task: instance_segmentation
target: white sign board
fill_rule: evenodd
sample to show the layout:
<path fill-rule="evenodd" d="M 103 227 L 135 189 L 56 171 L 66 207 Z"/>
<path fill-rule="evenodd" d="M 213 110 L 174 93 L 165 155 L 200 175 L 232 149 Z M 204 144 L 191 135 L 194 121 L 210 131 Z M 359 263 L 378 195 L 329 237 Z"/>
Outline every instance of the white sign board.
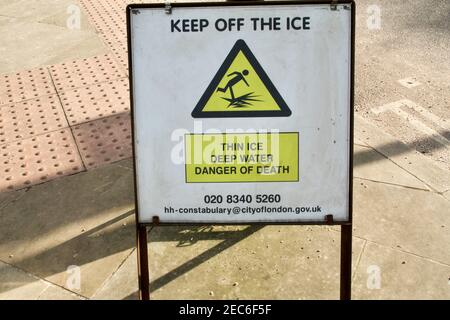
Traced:
<path fill-rule="evenodd" d="M 329 4 L 268 3 L 252 4 L 177 4 L 168 10 L 162 5 L 132 6 L 128 8 L 131 81 L 138 219 L 140 223 L 150 223 L 156 215 L 161 223 L 250 223 L 255 222 L 322 223 L 327 215 L 332 215 L 335 223 L 348 222 L 351 198 L 352 72 L 352 4 L 339 4 L 334 7 Z"/>

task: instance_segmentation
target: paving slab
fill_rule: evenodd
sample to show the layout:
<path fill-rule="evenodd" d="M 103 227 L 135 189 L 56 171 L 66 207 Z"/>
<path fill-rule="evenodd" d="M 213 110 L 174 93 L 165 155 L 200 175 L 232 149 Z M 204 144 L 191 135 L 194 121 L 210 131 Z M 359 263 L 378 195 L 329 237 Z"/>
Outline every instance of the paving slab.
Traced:
<path fill-rule="evenodd" d="M 12 73 L 0 75 L 0 106 L 48 95 L 55 94 L 56 91 L 49 73 L 47 69 L 43 67 L 33 69 Z"/>
<path fill-rule="evenodd" d="M 131 138 L 131 119 L 129 113 L 122 113 L 117 115 L 104 118 L 74 126 L 73 129 L 74 136 L 84 162 L 87 168 L 90 169 L 131 157 L 132 153 Z"/>
<path fill-rule="evenodd" d="M 3 144 L 16 141 L 60 129 L 67 128 L 68 124 L 58 96 L 55 94 L 36 98 L 0 107 L 0 144 Z"/>
<path fill-rule="evenodd" d="M 407 300 L 428 299 L 432 300 L 445 299 L 450 299 L 450 266 L 442 264 L 397 250 L 369 242 L 365 247 L 353 281 L 353 295 L 354 299 L 390 299 Z M 377 274 L 381 275 L 377 283 Z"/>
<path fill-rule="evenodd" d="M 84 166 L 82 162 L 76 145 L 70 129 L 64 129 L 29 138 L 0 146 L 0 171 L 2 175 L 0 182 L 0 192 L 14 190 L 24 188 L 60 177 L 77 173 L 84 170 Z"/>
<path fill-rule="evenodd" d="M 39 66 L 58 63 L 68 59 L 74 59 L 88 57 L 106 52 L 107 48 L 90 25 L 81 7 L 75 2 L 71 0 L 49 0 L 41 1 L 20 0 L 16 1 L 0 1 L 0 11 L 4 22 L 0 22 L 0 31 L 2 35 L 0 39 L 0 74 L 18 70 L 33 68 Z M 80 24 L 70 24 L 73 19 L 79 17 Z"/>
<path fill-rule="evenodd" d="M 113 41 L 105 40 L 105 41 L 107 45 L 111 50 L 114 57 L 121 66 L 126 73 L 128 74 L 128 53 L 126 40 L 122 41 Z"/>
<path fill-rule="evenodd" d="M 136 250 L 133 250 L 132 254 L 128 257 L 114 274 L 110 278 L 106 280 L 96 293 L 91 298 L 95 300 L 139 300 L 138 289 L 137 260 Z"/>
<path fill-rule="evenodd" d="M 38 278 L 27 273 L 10 265 L 0 261 L 0 300 L 28 300 L 37 299 L 41 294 L 49 285 L 48 283 L 43 281 Z"/>
<path fill-rule="evenodd" d="M 70 59 L 88 57 L 106 52 L 106 48 L 95 33 L 81 30 L 72 30 L 58 26 L 36 22 L 19 21 L 0 28 L 2 35 L 0 42 L 1 53 L 0 58 L 0 73 L 7 73 L 13 71 L 33 68 L 38 66 L 55 64 Z"/>
<path fill-rule="evenodd" d="M 38 300 L 84 300 L 84 298 L 74 293 L 60 287 L 51 284 L 39 295 Z"/>
<path fill-rule="evenodd" d="M 0 300 L 78 300 L 82 299 L 82 297 L 62 288 L 42 280 L 15 267 L 0 261 Z"/>
<path fill-rule="evenodd" d="M 368 240 L 407 252 L 442 263 L 450 265 L 450 203 L 440 195 L 436 193 L 406 188 L 358 179 L 354 180 L 354 235 Z"/>
<path fill-rule="evenodd" d="M 410 173 L 422 181 L 435 190 L 442 193 L 450 189 L 450 172 L 444 168 L 438 165 L 438 163 L 424 156 L 391 136 L 368 122 L 361 117 L 356 115 L 355 118 L 355 134 L 359 139 L 364 141 L 368 145 L 373 148 Z"/>
<path fill-rule="evenodd" d="M 27 190 L 23 189 L 21 190 L 6 192 L 0 192 L 0 209 L 1 209 L 6 206 L 10 203 L 18 200 L 26 191 Z"/>
<path fill-rule="evenodd" d="M 150 232 L 149 249 L 152 299 L 339 299 L 339 248 L 340 234 L 325 227 L 273 226 L 262 227 L 234 226 L 215 226 L 202 228 L 162 227 L 154 229 Z M 107 281 L 94 297 L 98 299 L 137 299 L 137 282 L 136 255 L 134 251 L 112 278 Z M 353 239 L 354 262 L 360 253 L 364 242 L 359 239 Z"/>
<path fill-rule="evenodd" d="M 429 189 L 426 185 L 409 173 L 370 147 L 366 147 L 355 145 L 354 148 L 354 172 L 353 170 L 354 177 L 398 185 L 405 186 L 418 189 L 429 190 Z"/>
<path fill-rule="evenodd" d="M 108 82 L 116 79 L 125 77 L 126 75 L 119 66 L 110 53 L 82 59 L 75 59 L 58 64 L 49 66 L 49 70 L 57 90 L 59 93 L 73 89 L 103 82 Z M 86 93 L 86 97 L 80 96 L 79 100 L 95 98 L 94 94 L 95 92 Z"/>
<path fill-rule="evenodd" d="M 40 10 L 46 9 L 47 14 L 39 15 L 33 14 L 34 19 L 41 23 L 57 26 L 68 29 L 72 31 L 75 30 L 84 31 L 87 33 L 97 34 L 95 28 L 90 24 L 88 19 L 78 2 L 73 0 L 53 0 L 51 4 L 46 0 L 45 3 L 49 4 L 52 8 L 41 8 Z M 105 50 L 100 41 L 99 41 L 98 45 L 101 52 Z"/>
<path fill-rule="evenodd" d="M 70 125 L 74 125 L 94 120 L 105 117 L 130 111 L 128 80 L 127 78 L 123 78 L 110 82 L 106 82 L 94 84 L 81 88 L 64 92 L 60 95 L 62 103 Z"/>
<path fill-rule="evenodd" d="M 142 0 L 138 0 L 132 1 L 128 0 L 108 1 L 80 0 L 80 3 L 85 10 L 88 17 L 93 25 L 99 33 L 117 41 L 126 39 L 126 18 L 125 9 L 127 4 L 143 2 Z"/>
<path fill-rule="evenodd" d="M 77 1 L 71 0 L 17 0 L 13 1 L 3 0 L 0 3 L 0 9 L 3 16 L 12 17 L 28 21 L 43 21 L 49 18 L 58 15 L 64 16 L 66 19 L 70 14 L 68 8 L 73 5 L 77 5 Z M 80 27 L 83 29 L 93 29 L 87 24 L 82 23 Z M 84 17 L 84 12 L 80 12 L 83 19 Z M 60 26 L 65 26 L 66 24 Z"/>
<path fill-rule="evenodd" d="M 132 170 L 134 169 L 134 165 L 133 158 L 127 158 L 129 159 L 125 159 L 117 162 L 117 164 L 121 166 L 129 169 Z"/>
<path fill-rule="evenodd" d="M 126 72 L 128 71 L 127 43 L 126 34 L 126 20 L 125 9 L 126 5 L 132 2 L 135 3 L 142 3 L 142 0 L 128 1 L 130 0 L 110 1 L 80 0 L 80 1 L 92 24 L 96 29 L 100 36 L 111 51 L 114 56 Z"/>
<path fill-rule="evenodd" d="M 1 209 L 2 222 L 0 226 L 0 259 L 17 266 L 37 276 L 63 287 L 69 287 L 66 283 L 70 275 L 66 270 L 72 265 L 80 267 L 81 287 L 77 293 L 89 298 L 98 288 L 119 266 L 130 253 L 135 244 L 133 176 L 131 170 L 117 166 L 106 166 L 96 170 L 75 175 L 33 187 L 22 196 L 21 200 L 9 204 Z"/>

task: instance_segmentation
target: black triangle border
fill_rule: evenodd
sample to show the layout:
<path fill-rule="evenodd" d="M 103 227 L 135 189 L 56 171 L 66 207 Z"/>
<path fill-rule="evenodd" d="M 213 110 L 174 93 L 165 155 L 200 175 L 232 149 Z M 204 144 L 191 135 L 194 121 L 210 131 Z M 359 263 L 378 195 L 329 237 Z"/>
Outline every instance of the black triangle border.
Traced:
<path fill-rule="evenodd" d="M 291 111 L 284 100 L 281 96 L 276 88 L 243 39 L 239 39 L 232 48 L 214 77 L 194 109 L 190 115 L 194 118 L 230 118 L 253 117 L 287 117 L 291 115 Z M 229 112 L 225 111 L 209 112 L 203 112 L 203 109 L 212 94 L 229 68 L 239 51 L 242 51 L 274 99 L 280 108 L 280 110 L 274 111 L 270 110 L 264 111 L 241 111 Z"/>

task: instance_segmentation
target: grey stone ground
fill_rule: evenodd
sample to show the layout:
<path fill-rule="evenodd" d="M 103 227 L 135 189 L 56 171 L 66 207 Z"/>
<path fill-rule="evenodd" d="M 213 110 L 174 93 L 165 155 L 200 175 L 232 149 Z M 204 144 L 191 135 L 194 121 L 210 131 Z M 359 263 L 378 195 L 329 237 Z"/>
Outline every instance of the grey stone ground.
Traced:
<path fill-rule="evenodd" d="M 90 26 L 86 17 L 81 10 L 81 25 L 79 30 L 67 28 L 67 20 L 70 15 L 70 5 L 76 4 L 76 1 L 68 0 L 13 0 L 0 0 L 0 44 L 0 74 L 38 67 L 44 65 L 49 65 L 67 61 L 68 59 L 85 58 L 107 52 L 107 48 L 98 37 L 94 28 Z"/>
<path fill-rule="evenodd" d="M 131 159 L 114 164 L 33 187 L 28 190 L 1 194 L 0 255 L 0 299 L 19 298 L 65 298 L 124 299 L 136 298 L 137 282 L 136 268 Z M 333 299 L 338 297 L 339 271 L 339 227 L 272 226 L 268 227 L 234 226 L 224 227 L 212 226 L 208 227 L 160 227 L 149 231 L 149 245 L 152 291 L 154 299 L 225 299 Z M 408 168 L 404 169 L 397 163 L 363 142 L 355 145 L 355 180 L 354 186 L 355 218 L 353 244 L 353 275 L 354 299 L 413 299 L 450 299 L 450 235 L 449 200 L 433 188 L 445 188 L 440 181 Z M 70 290 L 70 274 L 66 269 L 72 265 L 80 266 L 81 288 Z M 363 127 L 367 137 L 387 136 L 361 118 L 357 118 L 357 128 Z M 431 166 L 428 159 L 403 145 L 405 153 L 418 156 L 413 160 L 416 167 Z M 380 269 L 381 288 L 370 290 L 371 272 L 373 265 Z M 383 142 L 388 145 L 401 143 L 391 138 Z M 359 136 L 364 141 L 371 143 L 370 139 Z"/>
<path fill-rule="evenodd" d="M 369 31 L 364 28 L 365 10 L 370 1 L 358 1 L 360 11 L 358 16 L 357 87 L 356 102 L 358 106 L 355 129 L 353 272 L 353 298 L 358 299 L 450 299 L 450 175 L 444 146 L 428 150 L 442 150 L 438 157 L 417 151 L 417 137 L 401 120 L 377 119 L 372 113 L 371 108 L 405 98 L 427 105 L 432 105 L 431 111 L 444 119 L 448 119 L 448 51 L 448 6 L 446 1 L 431 1 L 425 6 L 422 1 L 378 1 L 391 31 Z M 135 299 L 137 288 L 132 161 L 125 160 L 115 164 L 56 180 L 24 190 L 0 194 L 0 299 Z M 149 230 L 149 245 L 152 297 L 156 299 L 336 299 L 339 291 L 339 227 L 272 226 L 268 227 L 242 226 L 212 227 L 162 227 Z M 55 2 L 46 0 L 43 7 L 24 6 L 25 1 L 0 1 L 0 28 L 7 37 L 0 40 L 0 72 L 4 72 L 62 61 L 70 57 L 88 56 L 106 50 L 89 26 L 74 34 L 60 26 L 68 1 Z M 407 89 L 398 84 L 398 79 L 417 76 L 425 85 Z M 80 270 L 80 287 L 74 286 L 68 266 L 78 266 Z M 23 43 L 23 52 L 15 47 L 11 40 L 13 28 Z M 379 271 L 381 279 L 379 288 L 373 276 Z M 50 44 L 57 41 L 58 48 L 42 46 L 41 42 Z M 23 31 L 26 24 L 38 31 Z M 58 40 L 52 38 L 59 33 Z"/>

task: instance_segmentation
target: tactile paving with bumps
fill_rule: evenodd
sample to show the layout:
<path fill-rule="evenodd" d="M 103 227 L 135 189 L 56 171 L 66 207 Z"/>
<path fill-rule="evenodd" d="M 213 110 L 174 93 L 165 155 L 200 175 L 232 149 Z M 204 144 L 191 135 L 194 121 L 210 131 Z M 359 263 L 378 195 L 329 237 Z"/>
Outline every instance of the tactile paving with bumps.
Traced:
<path fill-rule="evenodd" d="M 134 3 L 142 3 L 145 1 L 139 0 L 82 0 L 80 1 L 90 20 L 98 32 L 100 36 L 111 50 L 114 56 L 121 65 L 128 71 L 127 49 L 126 28 L 126 16 L 125 9 L 127 4 Z"/>
<path fill-rule="evenodd" d="M 78 124 L 120 113 L 130 111 L 129 100 L 128 78 L 123 78 L 114 81 L 97 84 L 65 92 L 60 95 L 62 103 L 70 125 Z"/>
<path fill-rule="evenodd" d="M 111 53 L 90 58 L 74 60 L 52 66 L 5 75 L 0 75 L 0 151 L 0 192 L 19 189 L 50 180 L 54 178 L 79 172 L 130 157 L 132 157 L 128 79 L 125 70 L 127 66 L 126 20 L 125 6 L 135 0 L 80 0 L 104 42 L 110 47 Z"/>
<path fill-rule="evenodd" d="M 74 60 L 68 62 L 50 66 L 50 72 L 57 90 L 61 93 L 61 92 L 98 83 L 114 80 L 126 76 L 124 72 L 121 71 L 113 57 L 109 54 L 107 54 L 89 58 Z"/>
<path fill-rule="evenodd" d="M 72 135 L 69 128 L 41 135 L 4 145 L 0 147 L 0 192 L 5 191 L 19 189 L 32 185 L 48 181 L 54 178 L 76 173 L 85 170 Z"/>
<path fill-rule="evenodd" d="M 101 35 L 108 47 L 111 49 L 112 53 L 118 62 L 123 68 L 125 70 L 128 72 L 128 55 L 127 44 L 126 40 L 122 41 L 112 41 L 110 36 L 102 35 Z"/>
<path fill-rule="evenodd" d="M 49 73 L 46 68 L 39 68 L 37 69 L 29 70 L 0 76 L 0 105 L 9 104 L 46 95 L 54 94 L 55 90 Z"/>
<path fill-rule="evenodd" d="M 80 2 L 87 13 L 88 17 L 95 27 L 99 33 L 111 33 L 114 29 L 121 28 L 125 21 L 125 8 L 127 4 L 135 1 L 111 0 L 81 0 Z"/>
<path fill-rule="evenodd" d="M 0 144 L 4 144 L 22 139 L 68 127 L 65 115 L 57 95 L 50 95 L 15 103 L 10 105 L 0 106 Z"/>
<path fill-rule="evenodd" d="M 132 156 L 131 138 L 131 120 L 129 112 L 118 115 L 109 117 L 78 125 L 73 127 L 73 133 L 85 166 L 89 169 L 120 160 L 128 158 Z"/>

